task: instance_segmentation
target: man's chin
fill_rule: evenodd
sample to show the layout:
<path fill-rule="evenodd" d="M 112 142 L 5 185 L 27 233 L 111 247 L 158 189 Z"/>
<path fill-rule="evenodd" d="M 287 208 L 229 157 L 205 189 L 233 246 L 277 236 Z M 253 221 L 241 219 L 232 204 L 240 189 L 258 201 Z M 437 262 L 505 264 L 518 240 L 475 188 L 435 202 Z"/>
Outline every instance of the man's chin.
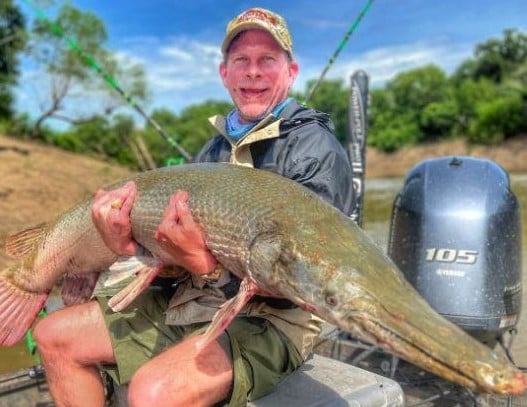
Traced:
<path fill-rule="evenodd" d="M 241 117 L 244 121 L 251 122 L 255 121 L 260 120 L 266 116 L 269 112 L 267 105 L 259 104 L 247 104 L 241 107 L 238 107 Z"/>

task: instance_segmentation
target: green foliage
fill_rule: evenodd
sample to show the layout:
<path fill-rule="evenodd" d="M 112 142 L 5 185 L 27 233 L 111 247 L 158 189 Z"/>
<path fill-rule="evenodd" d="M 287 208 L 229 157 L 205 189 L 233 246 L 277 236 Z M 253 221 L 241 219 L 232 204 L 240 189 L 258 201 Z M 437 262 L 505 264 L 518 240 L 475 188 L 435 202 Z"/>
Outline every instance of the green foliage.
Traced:
<path fill-rule="evenodd" d="M 9 119 L 5 119 L 0 122 L 0 132 L 2 133 L 21 138 L 28 134 L 31 128 L 31 123 L 29 115 L 26 113 L 22 113 L 20 114 L 16 114 Z"/>
<path fill-rule="evenodd" d="M 335 133 L 340 142 L 345 142 L 348 132 L 348 106 L 349 90 L 345 85 L 343 80 L 332 80 L 330 81 L 322 81 L 318 86 L 316 91 L 309 102 L 309 106 L 326 113 L 329 114 L 335 126 Z M 309 81 L 306 85 L 306 96 L 316 81 Z M 300 101 L 305 98 L 299 97 Z"/>
<path fill-rule="evenodd" d="M 94 14 L 87 11 L 81 11 L 66 2 L 59 8 L 56 18 L 51 20 L 39 19 L 34 22 L 32 41 L 29 48 L 30 54 L 41 69 L 46 75 L 42 79 L 49 81 L 49 97 L 44 106 L 41 115 L 36 119 L 33 131 L 34 138 L 38 138 L 42 124 L 50 118 L 65 121 L 71 124 L 81 124 L 90 120 L 90 116 L 113 113 L 117 108 L 128 103 L 114 89 L 116 81 L 126 88 L 129 97 L 143 101 L 148 97 L 144 69 L 141 65 L 128 61 L 119 61 L 116 55 L 103 47 L 107 37 L 105 24 Z M 68 101 L 78 94 L 79 89 L 83 91 L 80 96 L 86 99 L 89 106 L 90 98 L 96 98 L 98 103 L 90 103 L 95 106 L 88 112 L 73 112 Z M 77 143 L 66 143 L 73 148 Z"/>
<path fill-rule="evenodd" d="M 521 132 L 527 127 L 527 36 L 515 30 L 505 30 L 502 39 L 493 39 L 477 45 L 474 58 L 463 61 L 451 77 L 447 77 L 440 69 L 432 65 L 400 73 L 382 89 L 371 92 L 369 144 L 384 150 L 391 150 L 400 146 L 452 136 L 465 136 L 472 142 L 485 143 L 494 143 Z"/>
<path fill-rule="evenodd" d="M 429 140 L 443 136 L 449 135 L 454 128 L 458 121 L 459 113 L 459 109 L 455 99 L 451 98 L 445 100 L 431 103 L 424 107 L 420 116 L 420 121 L 421 127 L 427 136 L 426 139 Z"/>
<path fill-rule="evenodd" d="M 217 134 L 217 132 L 212 125 L 208 122 L 208 118 L 217 114 L 226 114 L 234 107 L 231 103 L 220 101 L 209 100 L 197 105 L 192 105 L 186 108 L 178 115 L 175 114 L 166 109 L 159 109 L 153 112 L 152 117 L 177 144 L 181 145 L 192 157 L 196 154 L 209 138 Z M 155 161 L 158 166 L 163 166 L 169 158 L 175 158 L 180 156 L 179 152 L 170 146 L 168 142 L 151 126 L 147 126 L 144 132 L 144 137 L 150 151 Z"/>
<path fill-rule="evenodd" d="M 403 113 L 399 114 L 388 111 L 389 112 L 377 114 L 375 120 L 370 127 L 368 138 L 368 144 L 376 147 L 384 151 L 390 152 L 407 145 L 417 144 L 422 138 L 422 134 L 417 124 L 415 117 L 410 113 Z"/>
<path fill-rule="evenodd" d="M 493 100 L 482 102 L 477 105 L 475 118 L 469 127 L 469 140 L 479 143 L 490 144 L 496 144 L 502 141 L 506 138 L 527 130 L 527 123 L 525 116 L 524 104 L 518 95 L 504 96 Z"/>
<path fill-rule="evenodd" d="M 503 39 L 492 38 L 476 46 L 475 53 L 475 57 L 464 62 L 454 73 L 453 78 L 456 82 L 467 79 L 472 79 L 477 80 L 483 78 L 490 80 L 496 83 L 500 83 L 520 66 L 527 61 L 527 35 L 514 29 L 508 29 L 504 30 Z"/>
<path fill-rule="evenodd" d="M 25 46 L 26 40 L 25 23 L 25 19 L 18 7 L 10 0 L 2 0 L 0 3 L 0 119 L 5 119 L 13 117 L 13 87 L 16 85 L 19 74 L 19 63 L 18 56 Z"/>

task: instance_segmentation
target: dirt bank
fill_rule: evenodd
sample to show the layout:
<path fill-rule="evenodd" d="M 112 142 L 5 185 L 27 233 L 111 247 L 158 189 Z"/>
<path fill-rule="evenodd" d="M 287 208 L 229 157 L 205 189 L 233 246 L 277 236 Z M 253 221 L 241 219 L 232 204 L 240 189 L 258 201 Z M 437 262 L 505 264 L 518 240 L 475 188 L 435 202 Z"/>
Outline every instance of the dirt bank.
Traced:
<path fill-rule="evenodd" d="M 465 155 L 490 159 L 501 165 L 508 171 L 512 173 L 517 172 L 527 172 L 527 134 L 508 140 L 500 146 L 477 146 L 471 145 L 461 140 L 457 140 L 430 144 L 417 147 L 408 148 L 404 148 L 393 153 L 383 153 L 374 149 L 369 148 L 367 151 L 366 164 L 366 176 L 372 178 L 385 177 L 402 176 L 417 163 L 425 159 L 441 156 L 452 155 Z"/>

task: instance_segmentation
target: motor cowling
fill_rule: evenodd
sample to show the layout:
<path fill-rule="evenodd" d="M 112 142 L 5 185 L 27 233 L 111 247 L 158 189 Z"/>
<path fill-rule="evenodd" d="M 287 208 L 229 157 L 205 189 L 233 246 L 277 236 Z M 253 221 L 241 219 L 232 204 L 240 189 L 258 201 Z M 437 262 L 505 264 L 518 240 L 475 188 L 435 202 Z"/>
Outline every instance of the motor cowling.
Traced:
<path fill-rule="evenodd" d="M 510 187 L 509 176 L 503 168 L 489 160 L 463 156 L 455 157 L 450 156 L 426 160 L 415 166 L 407 175 L 402 188 L 394 201 L 388 246 L 388 254 L 399 267 L 407 279 L 436 311 L 483 342 L 493 346 L 499 337 L 518 323 L 521 306 L 522 285 L 521 276 L 521 216 L 519 204 Z"/>

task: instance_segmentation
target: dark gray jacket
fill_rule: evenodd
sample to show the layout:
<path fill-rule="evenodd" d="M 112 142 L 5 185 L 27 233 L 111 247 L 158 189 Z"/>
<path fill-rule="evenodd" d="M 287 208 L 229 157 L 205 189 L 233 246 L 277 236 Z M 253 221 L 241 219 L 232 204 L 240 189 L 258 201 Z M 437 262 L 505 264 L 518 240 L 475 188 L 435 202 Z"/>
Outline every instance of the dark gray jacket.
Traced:
<path fill-rule="evenodd" d="M 225 134 L 223 117 L 215 117 L 216 126 L 221 134 L 208 141 L 195 158 L 194 162 L 233 162 L 234 151 L 245 147 L 250 154 L 251 166 L 274 172 L 303 184 L 346 214 L 350 215 L 355 199 L 353 190 L 351 166 L 345 150 L 333 134 L 334 126 L 328 115 L 306 107 L 293 100 L 287 105 L 278 118 L 270 117 L 264 119 L 266 125 L 258 126 L 259 132 L 252 131 L 242 139 L 235 141 Z M 274 124 L 275 131 L 272 130 Z"/>

